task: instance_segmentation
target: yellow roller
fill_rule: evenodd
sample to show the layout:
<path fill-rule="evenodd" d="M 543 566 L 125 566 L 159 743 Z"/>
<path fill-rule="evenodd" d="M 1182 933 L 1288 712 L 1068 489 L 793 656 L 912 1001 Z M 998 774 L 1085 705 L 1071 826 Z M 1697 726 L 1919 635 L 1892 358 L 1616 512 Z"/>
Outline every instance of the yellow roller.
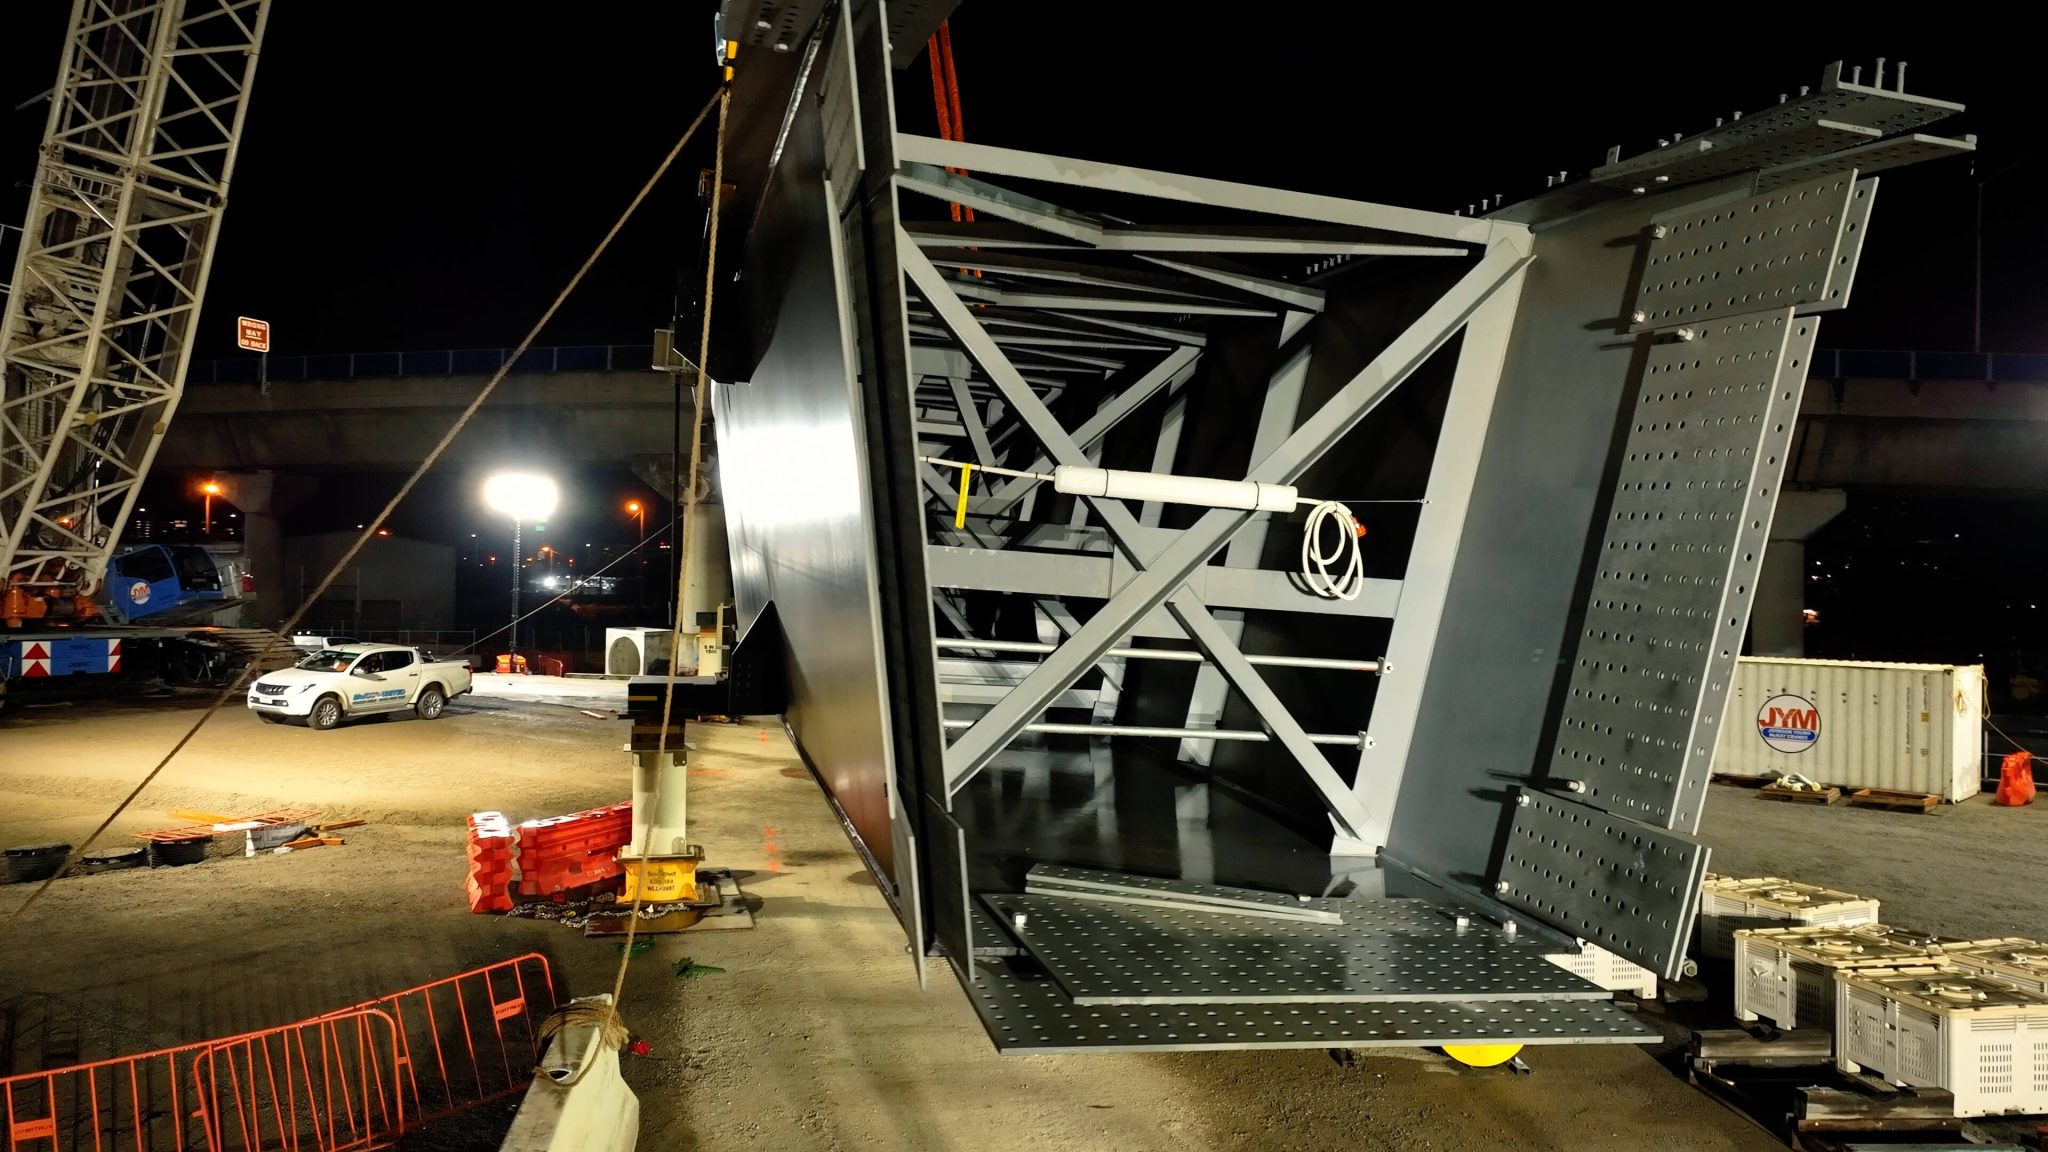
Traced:
<path fill-rule="evenodd" d="M 1492 1067 L 1505 1063 L 1516 1056 L 1523 1049 L 1523 1044 L 1503 1044 L 1444 1045 L 1442 1049 L 1447 1056 L 1464 1065 L 1477 1068 Z"/>

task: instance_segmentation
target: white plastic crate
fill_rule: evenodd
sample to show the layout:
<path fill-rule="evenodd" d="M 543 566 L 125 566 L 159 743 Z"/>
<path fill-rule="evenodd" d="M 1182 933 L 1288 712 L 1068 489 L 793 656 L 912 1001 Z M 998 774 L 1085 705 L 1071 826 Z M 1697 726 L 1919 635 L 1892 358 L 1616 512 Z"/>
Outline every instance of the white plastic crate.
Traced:
<path fill-rule="evenodd" d="M 1734 933 L 1734 1003 L 1737 1017 L 1746 1022 L 1762 1018 L 1783 1029 L 1806 1028 L 1833 1032 L 1835 1007 L 1834 972 L 1839 969 L 1891 966 L 1935 961 L 1940 940 L 1879 925 L 1741 929 Z"/>
<path fill-rule="evenodd" d="M 1956 1116 L 2048 1113 L 2048 998 L 1951 963 L 1899 967 L 1836 970 L 1836 1064 L 1846 1072 L 1866 1071 L 1901 1085 L 1947 1089 L 1954 1097 Z"/>
<path fill-rule="evenodd" d="M 1744 929 L 1798 926 L 1854 926 L 1878 922 L 1880 901 L 1777 877 L 1745 878 L 1716 877 L 1703 882 L 1699 927 L 1702 955 L 1725 959 L 1734 957 L 1733 932 Z"/>
<path fill-rule="evenodd" d="M 1991 940 L 1974 941 L 1945 949 L 1946 958 L 1956 965 L 2000 979 L 2037 994 L 2048 996 L 2048 944 L 2024 938 L 2004 938 Z"/>
<path fill-rule="evenodd" d="M 1658 977 L 1656 973 L 1597 946 L 1581 941 L 1581 952 L 1546 955 L 1546 959 L 1607 990 L 1631 992 L 1644 999 L 1655 999 L 1658 994 Z"/>

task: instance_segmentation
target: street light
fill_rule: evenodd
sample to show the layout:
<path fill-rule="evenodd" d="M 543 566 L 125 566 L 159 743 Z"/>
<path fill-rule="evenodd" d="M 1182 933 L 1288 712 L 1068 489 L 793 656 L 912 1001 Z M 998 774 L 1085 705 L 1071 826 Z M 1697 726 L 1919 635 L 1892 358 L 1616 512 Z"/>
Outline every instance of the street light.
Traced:
<path fill-rule="evenodd" d="M 624 507 L 625 512 L 635 517 L 640 538 L 644 541 L 645 531 L 645 508 L 639 501 L 628 501 Z"/>
<path fill-rule="evenodd" d="M 514 528 L 513 545 L 511 618 L 508 654 L 516 658 L 521 584 L 523 574 L 521 532 L 524 520 L 545 518 L 554 510 L 559 498 L 558 486 L 550 477 L 530 473 L 499 473 L 487 478 L 481 494 L 487 507 L 512 519 Z"/>
<path fill-rule="evenodd" d="M 210 537 L 211 511 L 211 504 L 213 497 L 222 493 L 222 487 L 218 482 L 210 480 L 203 483 L 200 489 L 203 494 L 204 502 L 202 535 Z"/>

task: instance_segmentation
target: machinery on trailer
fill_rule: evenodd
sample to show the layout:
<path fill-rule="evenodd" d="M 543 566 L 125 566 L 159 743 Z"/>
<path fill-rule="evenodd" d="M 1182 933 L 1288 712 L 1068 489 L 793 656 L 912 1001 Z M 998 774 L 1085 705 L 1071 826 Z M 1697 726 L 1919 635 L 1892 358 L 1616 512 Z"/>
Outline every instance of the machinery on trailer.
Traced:
<path fill-rule="evenodd" d="M 0 321 L 0 683 L 1 695 L 8 680 L 130 670 L 145 647 L 159 667 L 210 679 L 276 648 L 261 632 L 167 627 L 217 611 L 248 591 L 244 577 L 198 547 L 150 545 L 116 554 L 145 477 L 179 404 L 270 0 L 75 0 Z"/>

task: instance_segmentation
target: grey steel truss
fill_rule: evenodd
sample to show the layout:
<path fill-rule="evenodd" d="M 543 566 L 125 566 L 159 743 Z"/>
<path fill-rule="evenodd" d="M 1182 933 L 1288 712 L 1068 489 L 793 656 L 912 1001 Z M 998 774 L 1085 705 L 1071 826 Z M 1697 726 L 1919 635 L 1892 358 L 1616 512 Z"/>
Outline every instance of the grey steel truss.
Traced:
<path fill-rule="evenodd" d="M 1828 71 L 1818 89 L 1692 141 L 1673 142 L 1489 215 L 1440 213 L 899 132 L 885 11 L 853 0 L 821 32 L 816 96 L 793 96 L 785 149 L 744 258 L 758 323 L 744 385 L 721 388 L 718 435 L 742 616 L 776 602 L 792 656 L 790 726 L 880 868 L 920 954 L 943 954 L 1006 1049 L 1396 1042 L 1434 1035 L 1626 1040 L 1599 1012 L 1494 1003 L 1547 994 L 1535 956 L 1589 939 L 1666 974 L 1679 970 L 1708 851 L 1692 834 L 1820 313 L 1848 302 L 1875 187 L 1858 169 L 1969 149 L 1916 131 L 1956 107 Z M 1321 893 L 1357 912 L 1358 954 L 1389 966 L 1342 988 L 1302 977 L 1279 991 L 1236 969 L 1197 993 L 1235 1007 L 1201 1018 L 1168 1007 L 1191 970 L 1168 959 L 1282 947 L 1296 926 L 1271 916 L 1154 914 L 1143 876 L 1175 889 Z M 1368 524 L 1357 599 L 1321 597 L 1298 573 L 1301 515 L 1063 495 L 1030 477 L 1065 465 L 1296 485 L 1303 497 L 1345 500 Z M 1392 995 L 1440 1003 L 1448 1015 L 1330 1011 L 1316 1028 L 1257 999 Z M 1080 900 L 1025 875 L 1032 863 L 1137 874 L 1136 891 Z M 1408 897 L 1442 950 L 1389 948 L 1370 909 Z M 1460 916 L 1504 952 L 1498 967 L 1448 980 L 1424 969 L 1469 951 Z M 1116 923 L 1130 947 L 1096 973 L 1082 921 Z M 1019 978 L 1004 966 L 1025 953 L 1092 992 Z M 1120 1015 L 1077 1002 L 1099 994 L 1152 1011 Z M 1033 909 L 1076 918 L 1056 944 Z M 808 462 L 799 501 L 784 472 L 796 451 Z"/>
<path fill-rule="evenodd" d="M 54 594 L 89 594 L 96 586 L 179 400 L 270 0 L 76 0 L 0 329 L 0 587 L 16 583 Z"/>

